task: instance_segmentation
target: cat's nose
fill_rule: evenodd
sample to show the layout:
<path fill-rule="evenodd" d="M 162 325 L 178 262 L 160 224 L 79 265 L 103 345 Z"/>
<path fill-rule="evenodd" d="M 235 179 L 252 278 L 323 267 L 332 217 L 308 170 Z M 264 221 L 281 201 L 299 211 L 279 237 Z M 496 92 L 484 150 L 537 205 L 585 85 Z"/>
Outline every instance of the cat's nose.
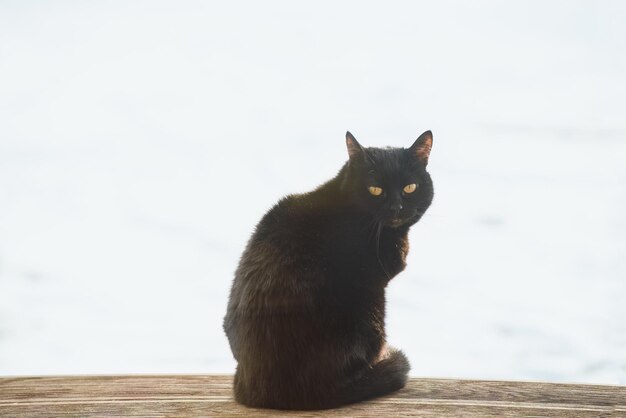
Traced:
<path fill-rule="evenodd" d="M 397 203 L 393 203 L 390 207 L 391 212 L 395 213 L 393 214 L 398 214 L 402 209 L 403 207 L 401 203 L 399 202 L 395 202 Z"/>

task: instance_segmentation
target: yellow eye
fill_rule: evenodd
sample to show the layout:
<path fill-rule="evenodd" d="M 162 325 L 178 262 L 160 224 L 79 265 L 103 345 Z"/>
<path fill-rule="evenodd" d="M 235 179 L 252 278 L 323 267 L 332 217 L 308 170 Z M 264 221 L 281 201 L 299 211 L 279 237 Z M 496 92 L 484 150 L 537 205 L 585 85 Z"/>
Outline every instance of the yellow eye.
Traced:
<path fill-rule="evenodd" d="M 373 186 L 370 186 L 368 189 L 371 195 L 377 196 L 381 195 L 383 191 L 382 188 Z"/>
<path fill-rule="evenodd" d="M 412 193 L 416 190 L 417 186 L 414 182 L 413 184 L 406 185 L 403 189 L 404 192 L 408 194 L 408 193 Z"/>

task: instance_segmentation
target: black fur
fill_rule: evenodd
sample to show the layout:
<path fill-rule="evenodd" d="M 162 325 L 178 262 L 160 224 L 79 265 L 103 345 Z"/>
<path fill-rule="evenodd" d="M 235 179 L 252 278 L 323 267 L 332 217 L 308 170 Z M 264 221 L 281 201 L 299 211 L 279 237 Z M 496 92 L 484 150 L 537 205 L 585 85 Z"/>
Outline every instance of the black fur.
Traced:
<path fill-rule="evenodd" d="M 234 357 L 238 362 L 234 387 L 237 402 L 253 407 L 299 410 L 332 408 L 393 392 L 405 386 L 410 365 L 401 351 L 385 346 L 385 288 L 390 279 L 403 270 L 408 249 L 408 231 L 423 215 L 433 199 L 433 185 L 426 168 L 433 137 L 428 130 L 409 148 L 362 148 L 349 132 L 347 141 L 350 158 L 336 177 L 309 193 L 288 196 L 279 201 L 260 221 L 241 258 L 232 287 L 224 326 Z M 419 185 L 413 193 L 404 193 L 402 188 L 411 183 Z M 381 196 L 373 196 L 368 189 L 372 185 L 383 189 Z"/>

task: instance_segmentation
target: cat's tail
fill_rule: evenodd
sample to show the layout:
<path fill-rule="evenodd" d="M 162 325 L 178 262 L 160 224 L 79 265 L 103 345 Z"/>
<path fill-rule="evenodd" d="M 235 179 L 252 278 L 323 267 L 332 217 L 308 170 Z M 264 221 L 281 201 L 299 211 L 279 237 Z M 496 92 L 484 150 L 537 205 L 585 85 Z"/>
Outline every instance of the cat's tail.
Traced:
<path fill-rule="evenodd" d="M 238 402 L 251 407 L 290 410 L 318 410 L 335 408 L 385 395 L 403 388 L 407 382 L 410 365 L 405 355 L 397 349 L 389 349 L 385 358 L 372 365 L 357 372 L 343 382 L 333 385 L 324 385 L 317 382 L 307 382 L 308 390 L 290 383 L 281 381 L 279 388 L 275 384 L 267 384 L 262 379 L 257 381 L 245 379 L 244 369 L 238 365 L 234 381 L 234 390 L 235 398 Z"/>
<path fill-rule="evenodd" d="M 375 364 L 355 379 L 342 386 L 337 395 L 331 402 L 331 408 L 361 401 L 388 394 L 396 391 L 402 388 L 406 385 L 410 368 L 409 362 L 405 355 L 400 350 L 389 348 L 387 356 Z"/>

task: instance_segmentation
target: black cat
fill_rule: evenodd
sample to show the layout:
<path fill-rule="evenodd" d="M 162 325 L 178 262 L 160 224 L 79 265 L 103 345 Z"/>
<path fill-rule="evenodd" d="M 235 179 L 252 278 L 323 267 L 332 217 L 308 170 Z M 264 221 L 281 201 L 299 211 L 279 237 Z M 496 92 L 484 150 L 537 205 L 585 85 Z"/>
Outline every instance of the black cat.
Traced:
<path fill-rule="evenodd" d="M 390 280 L 405 268 L 408 249 L 408 230 L 425 213 L 433 198 L 433 185 L 426 168 L 432 145 L 432 133 L 428 131 L 420 136 L 410 148 L 363 148 L 349 132 L 345 136 L 350 159 L 334 178 L 311 192 L 288 196 L 279 201 L 260 221 L 241 258 L 232 287 L 224 326 L 233 354 L 238 363 L 234 383 L 235 400 L 253 407 L 300 410 L 332 408 L 397 391 L 405 385 L 410 365 L 403 352 L 385 346 L 385 287 Z"/>

